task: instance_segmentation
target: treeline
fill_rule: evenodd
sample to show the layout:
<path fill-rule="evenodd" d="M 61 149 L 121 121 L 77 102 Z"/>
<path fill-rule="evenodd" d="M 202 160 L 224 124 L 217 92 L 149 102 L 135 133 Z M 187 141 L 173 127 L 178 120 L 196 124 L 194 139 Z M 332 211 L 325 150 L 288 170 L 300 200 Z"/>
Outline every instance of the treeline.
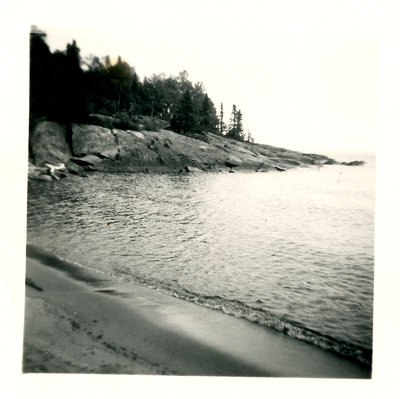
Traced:
<path fill-rule="evenodd" d="M 138 128 L 139 117 L 143 116 L 160 119 L 175 132 L 184 134 L 207 131 L 226 135 L 237 140 L 245 140 L 245 135 L 243 131 L 242 114 L 234 104 L 229 125 L 225 124 L 222 104 L 218 115 L 214 105 L 200 82 L 194 84 L 189 80 L 187 71 L 180 72 L 177 76 L 154 75 L 141 81 L 134 68 L 120 58 L 113 64 L 108 56 L 101 59 L 94 55 L 82 61 L 79 48 L 75 41 L 67 45 L 64 51 L 51 52 L 46 42 L 46 34 L 35 29 L 31 32 L 30 55 L 30 120 L 32 125 L 39 119 L 44 118 L 69 124 L 73 122 L 89 123 L 92 115 L 112 116 L 121 128 Z M 250 140 L 249 133 L 246 139 Z"/>

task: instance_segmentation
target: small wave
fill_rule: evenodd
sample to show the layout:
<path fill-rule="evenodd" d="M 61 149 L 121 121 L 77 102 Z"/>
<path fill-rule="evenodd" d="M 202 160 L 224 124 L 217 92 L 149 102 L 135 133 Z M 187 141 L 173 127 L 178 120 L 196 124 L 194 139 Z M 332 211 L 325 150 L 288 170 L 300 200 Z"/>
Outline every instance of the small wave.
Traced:
<path fill-rule="evenodd" d="M 370 367 L 372 362 L 372 350 L 355 345 L 318 332 L 308 328 L 295 321 L 277 317 L 275 315 L 267 313 L 264 309 L 250 306 L 238 300 L 227 299 L 217 295 L 213 296 L 206 296 L 192 292 L 182 288 L 178 291 L 172 290 L 164 283 L 160 283 L 158 286 L 153 282 L 149 286 L 154 287 L 167 294 L 213 309 L 221 311 L 226 314 L 245 319 L 251 322 L 267 327 L 296 339 L 312 344 L 323 349 L 357 361 L 360 364 Z"/>
<path fill-rule="evenodd" d="M 116 272 L 106 272 L 55 256 L 40 248 L 27 244 L 27 256 L 38 259 L 49 266 L 65 271 L 74 278 L 95 285 L 100 285 L 111 278 L 144 286 L 164 293 L 202 306 L 221 311 L 226 314 L 245 319 L 249 321 L 282 333 L 288 336 L 311 344 L 326 350 L 354 360 L 362 365 L 370 367 L 372 362 L 372 350 L 348 342 L 342 341 L 330 336 L 308 328 L 298 322 L 277 316 L 263 309 L 248 305 L 240 300 L 228 299 L 218 295 L 203 295 L 186 289 L 178 284 L 176 280 L 169 282 L 162 282 L 156 279 L 134 276 L 122 270 Z M 103 279 L 99 278 L 99 274 L 108 277 Z M 262 304 L 261 300 L 256 303 Z"/>
<path fill-rule="evenodd" d="M 226 314 L 245 319 L 249 321 L 282 333 L 291 337 L 311 344 L 326 350 L 356 361 L 362 365 L 370 367 L 372 363 L 372 350 L 345 341 L 339 340 L 333 337 L 308 328 L 298 322 L 280 317 L 266 311 L 258 307 L 250 306 L 239 300 L 228 299 L 218 295 L 203 295 L 186 289 L 186 288 L 179 286 L 175 280 L 169 283 L 151 279 L 134 276 L 126 274 L 125 280 L 157 290 L 180 299 L 188 301 L 202 306 L 221 311 Z M 263 301 L 257 301 L 260 305 Z"/>
<path fill-rule="evenodd" d="M 72 277 L 76 279 L 90 284 L 99 285 L 104 281 L 108 281 L 110 277 L 115 277 L 112 273 L 108 273 L 82 264 L 81 263 L 70 260 L 54 255 L 43 249 L 28 243 L 26 247 L 26 256 L 38 260 L 44 264 L 67 273 Z M 100 275 L 108 276 L 100 279 Z"/>

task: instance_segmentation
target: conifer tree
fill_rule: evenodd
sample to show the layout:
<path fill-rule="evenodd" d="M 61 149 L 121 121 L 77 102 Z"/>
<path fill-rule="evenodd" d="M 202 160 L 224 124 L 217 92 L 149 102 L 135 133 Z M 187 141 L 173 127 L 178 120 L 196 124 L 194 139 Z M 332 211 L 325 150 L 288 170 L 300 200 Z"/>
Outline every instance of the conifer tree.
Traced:
<path fill-rule="evenodd" d="M 202 106 L 200 112 L 200 131 L 204 131 L 215 132 L 218 121 L 218 119 L 216 115 L 216 111 L 214 105 L 211 100 L 206 93 L 204 97 L 202 102 Z"/>
<path fill-rule="evenodd" d="M 35 27 L 34 28 L 30 35 L 30 110 L 31 116 L 41 117 L 45 116 L 49 116 L 50 111 L 54 102 L 53 82 L 52 55 L 49 47 L 46 42 L 46 34 Z"/>
<path fill-rule="evenodd" d="M 226 126 L 223 120 L 224 116 L 223 105 L 222 101 L 220 105 L 220 110 L 218 122 L 218 130 L 220 135 L 223 135 L 226 130 Z"/>
<path fill-rule="evenodd" d="M 247 141 L 250 143 L 254 143 L 255 140 L 254 139 L 250 131 L 251 130 L 248 130 L 247 135 Z"/>
<path fill-rule="evenodd" d="M 173 130 L 179 133 L 186 133 L 194 129 L 195 123 L 193 105 L 190 91 L 186 90 L 183 95 L 178 105 L 176 112 L 171 121 L 171 126 Z"/>
<path fill-rule="evenodd" d="M 245 135 L 243 131 L 243 125 L 242 121 L 243 117 L 241 110 L 237 108 L 235 104 L 233 104 L 229 128 L 227 135 L 227 137 L 240 141 L 244 140 Z"/>

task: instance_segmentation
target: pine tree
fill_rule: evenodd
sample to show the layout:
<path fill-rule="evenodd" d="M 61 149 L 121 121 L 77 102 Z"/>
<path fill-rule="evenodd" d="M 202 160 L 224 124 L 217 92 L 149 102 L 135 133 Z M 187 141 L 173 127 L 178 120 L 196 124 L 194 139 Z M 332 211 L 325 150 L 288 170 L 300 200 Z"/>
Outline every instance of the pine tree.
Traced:
<path fill-rule="evenodd" d="M 186 133 L 194 129 L 195 123 L 193 105 L 190 91 L 186 90 L 183 95 L 179 103 L 175 114 L 171 122 L 171 126 L 173 130 L 179 133 Z"/>
<path fill-rule="evenodd" d="M 226 125 L 223 120 L 224 117 L 223 104 L 221 101 L 219 117 L 218 122 L 218 130 L 220 135 L 223 135 L 226 130 Z"/>
<path fill-rule="evenodd" d="M 251 130 L 248 130 L 247 135 L 247 142 L 252 143 L 254 143 L 255 140 L 254 139 L 250 131 Z"/>
<path fill-rule="evenodd" d="M 206 93 L 205 93 L 200 111 L 200 123 L 199 130 L 201 131 L 216 132 L 216 127 L 218 123 L 218 119 L 216 115 L 216 111 L 213 103 Z"/>
<path fill-rule="evenodd" d="M 240 141 L 244 140 L 245 135 L 243 131 L 243 125 L 242 121 L 243 117 L 241 110 L 237 108 L 235 104 L 233 104 L 231 116 L 230 121 L 229 129 L 227 133 L 227 137 Z"/>
<path fill-rule="evenodd" d="M 236 134 L 237 140 L 239 140 L 243 141 L 244 139 L 245 133 L 244 135 L 243 125 L 242 121 L 243 117 L 242 113 L 240 109 L 237 110 L 236 119 Z"/>
<path fill-rule="evenodd" d="M 237 105 L 233 104 L 230 118 L 229 129 L 227 135 L 228 136 L 234 138 L 235 138 L 236 134 L 236 121 L 237 111 L 236 106 Z"/>
<path fill-rule="evenodd" d="M 54 92 L 53 88 L 54 72 L 52 62 L 52 55 L 49 47 L 46 42 L 46 34 L 35 27 L 34 26 L 30 35 L 30 110 L 31 116 L 41 117 L 45 116 L 48 117 L 53 106 L 54 100 Z"/>
<path fill-rule="evenodd" d="M 81 61 L 80 55 L 80 51 L 74 39 L 71 44 L 67 44 L 65 51 L 55 51 L 52 55 L 52 71 L 53 81 L 51 82 L 53 94 L 53 99 L 50 110 L 50 117 L 54 120 L 69 124 L 72 122 L 85 122 L 88 112 L 84 73 L 80 65 Z"/>

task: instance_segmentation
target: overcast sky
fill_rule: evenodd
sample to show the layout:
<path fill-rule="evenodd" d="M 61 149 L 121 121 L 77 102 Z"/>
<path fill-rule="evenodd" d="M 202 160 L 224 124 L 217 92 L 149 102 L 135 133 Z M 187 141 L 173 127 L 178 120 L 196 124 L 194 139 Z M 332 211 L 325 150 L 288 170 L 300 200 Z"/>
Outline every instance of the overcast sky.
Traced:
<path fill-rule="evenodd" d="M 157 73 L 177 75 L 179 71 L 187 70 L 191 81 L 202 81 L 217 110 L 223 101 L 225 112 L 225 122 L 228 122 L 233 103 L 243 111 L 245 131 L 250 130 L 256 141 L 303 151 L 332 150 L 374 151 L 377 126 L 378 77 L 377 73 L 378 47 L 374 29 L 375 10 L 369 1 L 228 1 L 182 1 L 178 0 L 160 1 L 87 1 L 82 3 L 70 0 L 66 6 L 63 1 L 38 12 L 36 0 L 32 7 L 31 22 L 47 33 L 47 39 L 51 49 L 65 49 L 66 43 L 75 38 L 83 56 L 91 53 L 100 56 L 110 55 L 113 60 L 119 55 L 135 68 L 140 78 Z"/>

